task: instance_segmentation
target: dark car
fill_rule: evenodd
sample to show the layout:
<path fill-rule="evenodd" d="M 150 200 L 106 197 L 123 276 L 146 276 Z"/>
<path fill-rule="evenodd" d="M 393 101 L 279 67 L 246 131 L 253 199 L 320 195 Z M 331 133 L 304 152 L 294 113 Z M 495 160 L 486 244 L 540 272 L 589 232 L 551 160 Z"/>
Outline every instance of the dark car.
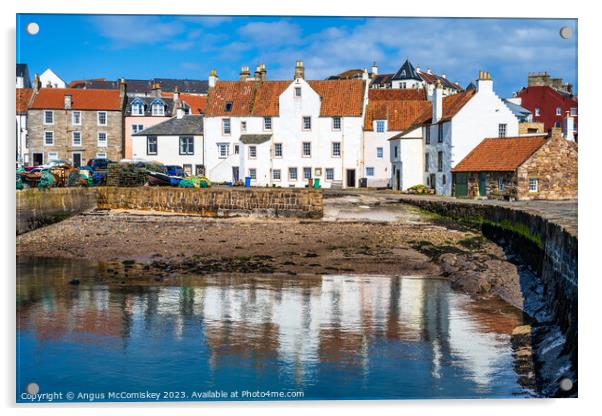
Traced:
<path fill-rule="evenodd" d="M 102 170 L 107 170 L 108 168 L 108 164 L 113 162 L 111 160 L 103 158 L 97 158 L 95 159 L 90 159 L 87 164 L 88 167 L 92 168 L 93 171 Z"/>

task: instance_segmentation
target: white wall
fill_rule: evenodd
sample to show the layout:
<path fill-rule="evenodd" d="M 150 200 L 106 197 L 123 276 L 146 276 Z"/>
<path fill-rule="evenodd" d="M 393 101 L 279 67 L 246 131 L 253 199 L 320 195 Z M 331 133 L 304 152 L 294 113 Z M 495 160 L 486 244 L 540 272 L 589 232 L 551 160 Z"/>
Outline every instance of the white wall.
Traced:
<path fill-rule="evenodd" d="M 157 148 L 157 155 L 147 155 L 147 136 L 132 136 L 132 158 L 136 160 L 154 161 L 158 161 L 166 165 L 177 165 L 182 166 L 185 164 L 191 164 L 193 175 L 195 172 L 195 165 L 204 165 L 203 152 L 203 136 L 194 136 L 194 155 L 179 155 L 179 140 L 180 136 L 157 136 L 158 147 Z"/>
<path fill-rule="evenodd" d="M 66 84 L 64 80 L 63 80 L 50 69 L 46 69 L 40 76 L 40 83 L 42 88 L 47 88 L 49 81 L 53 89 L 54 88 L 66 88 Z"/>
<path fill-rule="evenodd" d="M 390 179 L 392 188 L 398 190 L 396 171 L 400 171 L 399 180 L 399 190 L 406 190 L 414 185 L 424 184 L 424 147 L 422 137 L 422 129 L 418 128 L 408 133 L 401 138 L 389 141 L 389 149 L 391 169 Z M 395 158 L 395 147 L 399 149 Z"/>
<path fill-rule="evenodd" d="M 385 120 L 385 132 L 379 133 L 374 125 L 372 131 L 363 131 L 363 164 L 361 177 L 366 177 L 368 187 L 387 187 L 391 185 L 391 179 L 392 175 L 391 168 L 391 151 L 390 144 L 388 139 L 400 133 L 399 131 L 387 131 L 387 123 Z M 374 177 L 367 176 L 367 167 L 374 167 Z M 377 148 L 383 147 L 383 158 L 377 158 Z"/>
<path fill-rule="evenodd" d="M 27 143 L 27 114 L 16 114 L 16 145 L 17 155 L 16 153 L 17 160 L 27 165 L 29 162 L 29 153 L 26 145 Z"/>

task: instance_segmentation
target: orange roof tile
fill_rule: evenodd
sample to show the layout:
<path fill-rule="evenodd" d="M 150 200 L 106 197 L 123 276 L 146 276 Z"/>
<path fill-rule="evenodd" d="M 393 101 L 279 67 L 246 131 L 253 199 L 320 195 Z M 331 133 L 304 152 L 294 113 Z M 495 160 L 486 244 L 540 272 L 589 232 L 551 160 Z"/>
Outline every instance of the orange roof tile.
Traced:
<path fill-rule="evenodd" d="M 119 111 L 121 107 L 120 90 L 114 90 L 82 89 L 74 88 L 41 88 L 37 94 L 31 106 L 32 109 L 64 109 L 64 95 L 72 95 L 72 109 L 77 110 L 100 110 Z"/>
<path fill-rule="evenodd" d="M 16 91 L 16 113 L 19 114 L 26 113 L 28 109 L 29 103 L 33 94 L 33 89 L 29 88 L 17 88 Z"/>
<path fill-rule="evenodd" d="M 180 96 L 181 100 L 189 105 L 191 109 L 191 114 L 199 115 L 204 113 L 206 109 L 207 101 L 207 96 L 189 94 L 181 93 Z"/>
<path fill-rule="evenodd" d="M 507 171 L 514 171 L 521 165 L 536 151 L 546 142 L 546 135 L 538 136 L 497 138 L 486 138 L 467 155 L 451 172 Z"/>
<path fill-rule="evenodd" d="M 389 100 L 391 101 L 396 100 L 400 101 L 413 100 L 420 100 L 427 101 L 426 90 L 421 88 L 422 89 L 370 89 L 368 95 L 369 100 Z"/>
<path fill-rule="evenodd" d="M 368 103 L 366 111 L 364 126 L 364 131 L 373 131 L 373 120 L 387 120 L 388 124 L 387 129 L 391 131 L 402 131 L 407 129 L 414 124 L 417 118 L 426 108 L 430 108 L 430 103 L 427 101 L 420 101 L 416 100 L 410 101 L 395 101 L 373 100 Z"/>
<path fill-rule="evenodd" d="M 210 89 L 207 99 L 206 116 L 279 116 L 279 97 L 293 81 L 218 81 L 215 87 Z M 322 97 L 320 116 L 361 116 L 363 103 L 364 81 L 360 80 L 326 80 L 322 81 L 308 81 L 308 84 Z M 231 111 L 224 111 L 228 102 L 232 103 Z"/>

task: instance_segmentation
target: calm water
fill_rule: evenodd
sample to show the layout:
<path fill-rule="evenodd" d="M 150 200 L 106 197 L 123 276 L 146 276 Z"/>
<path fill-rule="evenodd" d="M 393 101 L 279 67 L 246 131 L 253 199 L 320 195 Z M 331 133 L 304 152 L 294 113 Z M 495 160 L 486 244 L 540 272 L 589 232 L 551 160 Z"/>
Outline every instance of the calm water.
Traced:
<path fill-rule="evenodd" d="M 31 381 L 40 385 L 40 393 L 58 392 L 95 393 L 100 400 L 108 400 L 107 392 L 160 392 L 163 399 L 179 397 L 162 392 L 175 392 L 188 399 L 199 399 L 213 391 L 238 392 L 238 400 L 244 391 L 302 392 L 304 399 L 364 399 L 531 397 L 534 393 L 520 384 L 510 341 L 511 330 L 522 323 L 521 313 L 501 303 L 482 305 L 451 289 L 446 281 L 414 277 L 336 276 L 285 277 L 268 275 L 247 276 L 233 275 L 176 279 L 162 284 L 127 286 L 103 283 L 99 269 L 83 262 L 53 261 L 36 262 L 22 259 L 17 262 L 18 282 L 17 325 L 17 401 L 27 401 L 21 395 Z M 67 284 L 74 276 L 82 281 L 78 286 Z"/>

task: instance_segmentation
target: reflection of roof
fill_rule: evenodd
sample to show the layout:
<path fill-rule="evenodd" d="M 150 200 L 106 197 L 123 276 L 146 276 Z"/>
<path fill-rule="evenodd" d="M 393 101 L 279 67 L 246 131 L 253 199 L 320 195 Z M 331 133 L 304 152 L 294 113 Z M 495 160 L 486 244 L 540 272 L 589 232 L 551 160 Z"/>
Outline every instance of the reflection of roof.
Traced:
<path fill-rule="evenodd" d="M 66 88 L 41 88 L 35 97 L 31 106 L 32 109 L 64 109 L 65 105 L 64 100 L 66 95 L 71 95 L 72 99 L 72 109 L 77 110 L 110 110 L 119 111 L 121 108 L 120 90 L 100 90 L 88 89 Z"/>
<path fill-rule="evenodd" d="M 150 127 L 135 134 L 132 136 L 160 136 L 193 135 L 203 135 L 203 116 L 197 115 L 185 115 L 179 119 L 175 117 L 158 124 Z"/>
<path fill-rule="evenodd" d="M 270 134 L 242 134 L 240 137 L 240 142 L 244 143 L 245 144 L 260 144 L 265 142 L 271 139 L 272 135 Z"/>
<path fill-rule="evenodd" d="M 538 135 L 540 136 L 496 138 L 486 138 L 466 156 L 452 171 L 457 172 L 498 171 L 514 171 L 521 165 L 546 142 L 546 135 Z"/>
<path fill-rule="evenodd" d="M 29 103 L 33 94 L 33 89 L 29 88 L 20 88 L 16 90 L 16 113 L 21 114 L 26 113 L 28 109 Z"/>
<path fill-rule="evenodd" d="M 218 81 L 208 94 L 206 116 L 279 116 L 279 97 L 293 81 Z M 361 116 L 362 111 L 364 88 L 364 80 L 324 80 L 320 81 L 306 81 L 322 98 L 320 116 Z M 230 109 L 226 111 L 228 102 Z"/>

